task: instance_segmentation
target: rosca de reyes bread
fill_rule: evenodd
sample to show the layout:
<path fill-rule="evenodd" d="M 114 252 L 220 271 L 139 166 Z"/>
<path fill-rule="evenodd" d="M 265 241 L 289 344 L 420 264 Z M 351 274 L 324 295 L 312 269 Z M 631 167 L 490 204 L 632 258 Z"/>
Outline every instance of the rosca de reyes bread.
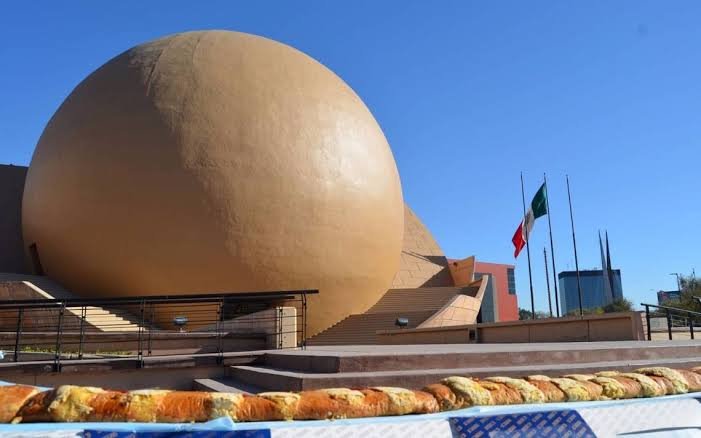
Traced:
<path fill-rule="evenodd" d="M 433 413 L 477 406 L 507 405 L 533 403 L 571 402 L 650 397 L 701 391 L 701 367 L 685 370 L 662 367 L 645 367 L 632 372 L 604 371 L 592 374 L 570 374 L 560 377 L 533 375 L 522 378 L 502 377 L 474 378 L 459 376 L 446 377 L 438 383 L 428 385 L 421 391 L 394 387 L 348 388 L 334 388 L 294 392 L 264 392 L 256 395 L 195 391 L 176 391 L 155 389 L 126 391 L 68 385 L 45 391 L 27 385 L 12 385 L 0 387 L 0 422 L 155 422 L 178 423 L 201 422 L 226 416 L 238 422 L 289 420 L 319 420 Z"/>
<path fill-rule="evenodd" d="M 0 386 L 0 423 L 9 423 L 15 418 L 17 413 L 22 407 L 26 401 L 39 392 L 39 391 L 36 387 L 21 385 L 10 385 L 6 386 Z"/>

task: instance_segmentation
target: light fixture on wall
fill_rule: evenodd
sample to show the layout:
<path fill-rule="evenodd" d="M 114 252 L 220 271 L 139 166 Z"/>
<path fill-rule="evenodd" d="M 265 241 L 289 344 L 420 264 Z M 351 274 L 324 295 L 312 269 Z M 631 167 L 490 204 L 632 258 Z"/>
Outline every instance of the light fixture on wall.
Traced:
<path fill-rule="evenodd" d="M 179 332 L 184 333 L 185 331 L 185 327 L 189 321 L 187 317 L 185 316 L 177 316 L 173 318 L 173 324 L 177 327 L 179 328 Z"/>
<path fill-rule="evenodd" d="M 404 317 L 400 317 L 396 319 L 395 324 L 395 325 L 401 329 L 401 328 L 405 328 L 407 327 L 409 323 L 409 319 Z"/>

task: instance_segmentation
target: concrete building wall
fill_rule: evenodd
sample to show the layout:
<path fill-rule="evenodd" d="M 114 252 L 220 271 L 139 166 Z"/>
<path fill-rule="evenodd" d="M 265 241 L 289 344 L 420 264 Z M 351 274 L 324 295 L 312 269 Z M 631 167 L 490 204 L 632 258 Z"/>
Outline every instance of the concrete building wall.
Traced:
<path fill-rule="evenodd" d="M 489 274 L 492 280 L 493 300 L 495 321 L 501 322 L 518 320 L 518 301 L 514 286 L 510 292 L 509 287 L 509 269 L 514 270 L 514 265 L 481 262 L 477 261 L 474 268 L 475 274 Z M 484 300 L 489 298 L 486 294 Z"/>
<path fill-rule="evenodd" d="M 643 324 L 639 312 L 623 312 L 601 315 L 586 315 L 582 318 L 566 318 L 505 322 L 455 326 L 383 330 L 377 332 L 378 344 L 453 344 L 477 342 L 482 343 L 522 343 L 627 341 L 644 340 Z"/>
<path fill-rule="evenodd" d="M 309 296 L 308 334 L 317 333 L 349 315 L 366 311 L 388 290 L 399 267 L 404 214 L 401 184 L 392 152 L 377 122 L 357 94 L 334 73 L 298 50 L 262 37 L 227 31 L 207 31 L 176 34 L 139 45 L 108 61 L 79 84 L 51 118 L 38 143 L 26 179 L 23 202 L 23 232 L 28 245 L 34 244 L 44 273 L 79 295 L 99 297 L 302 289 L 319 289 L 320 295 Z"/>
<path fill-rule="evenodd" d="M 28 268 L 25 263 L 21 223 L 21 205 L 27 167 L 10 165 L 0 165 L 0 272 L 28 273 Z"/>
<path fill-rule="evenodd" d="M 469 285 L 474 279 L 475 256 L 471 256 L 461 260 L 449 260 L 449 268 L 454 284 L 459 287 Z"/>
<path fill-rule="evenodd" d="M 427 287 L 455 287 L 448 265 L 448 261 L 432 234 L 419 218 L 409 207 L 405 204 L 403 243 L 399 270 L 395 275 L 392 285 L 392 289 Z"/>

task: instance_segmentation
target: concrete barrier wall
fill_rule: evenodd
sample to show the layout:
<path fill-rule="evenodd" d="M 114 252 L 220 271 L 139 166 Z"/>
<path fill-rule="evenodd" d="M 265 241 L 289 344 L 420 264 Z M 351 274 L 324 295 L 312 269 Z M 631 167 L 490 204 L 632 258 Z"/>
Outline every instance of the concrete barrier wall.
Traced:
<path fill-rule="evenodd" d="M 232 334 L 226 333 L 219 339 L 216 333 L 193 333 L 153 332 L 150 337 L 152 355 L 216 353 L 220 342 L 224 352 L 263 350 L 267 348 L 266 335 L 260 333 L 240 334 Z M 111 354 L 136 355 L 139 349 L 139 338 L 137 333 L 123 332 L 86 332 L 83 338 L 83 352 L 87 354 Z M 20 342 L 20 351 L 31 352 L 47 352 L 54 354 L 56 343 L 56 333 L 46 332 L 28 332 L 21 335 Z M 79 352 L 80 336 L 78 332 L 64 332 L 61 338 L 62 342 L 61 351 L 66 354 Z M 5 351 L 6 362 L 11 361 L 15 340 L 15 333 L 7 332 L 0 332 L 0 350 Z M 142 349 L 146 352 L 149 346 L 149 338 L 148 333 L 144 333 L 141 340 Z"/>
<path fill-rule="evenodd" d="M 638 340 L 644 340 L 643 325 L 639 312 L 622 312 L 600 315 L 588 315 L 581 318 L 574 317 L 570 318 L 532 320 L 457 326 L 377 331 L 378 342 L 382 344 L 420 344 L 463 343 L 475 342 L 486 343 L 584 342 Z"/>
<path fill-rule="evenodd" d="M 278 348 L 293 348 L 297 346 L 297 311 L 295 307 L 277 307 L 245 315 L 234 319 L 223 321 L 220 325 L 220 330 L 232 333 L 247 334 L 245 333 L 261 334 L 265 334 L 267 348 L 273 349 Z M 210 331 L 216 330 L 216 325 L 208 325 L 200 330 Z"/>

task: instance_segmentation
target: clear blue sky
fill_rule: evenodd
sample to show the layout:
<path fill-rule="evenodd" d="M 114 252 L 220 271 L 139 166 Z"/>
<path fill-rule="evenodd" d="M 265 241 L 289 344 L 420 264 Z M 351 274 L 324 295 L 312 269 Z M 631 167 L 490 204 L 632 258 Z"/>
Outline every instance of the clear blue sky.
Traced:
<path fill-rule="evenodd" d="M 614 266 L 622 269 L 624 293 L 635 302 L 655 302 L 654 290 L 675 288 L 670 272 L 688 273 L 699 267 L 701 214 L 699 164 L 701 156 L 701 3 L 690 1 L 483 2 L 453 1 L 352 1 L 90 2 L 16 2 L 4 4 L 0 19 L 0 163 L 28 164 L 35 144 L 46 122 L 74 86 L 102 63 L 135 44 L 167 34 L 194 29 L 229 29 L 259 34 L 295 46 L 331 68 L 356 90 L 377 118 L 391 144 L 402 179 L 405 199 L 428 225 L 449 257 L 476 255 L 484 261 L 513 262 L 511 238 L 522 214 L 519 171 L 525 174 L 528 199 L 535 193 L 544 171 L 549 177 L 558 269 L 574 269 L 564 177 L 567 172 L 571 177 L 581 268 L 599 267 L 597 229 L 609 229 Z M 547 234 L 546 218 L 537 221 L 532 239 L 537 308 L 546 309 L 542 254 Z M 525 253 L 517 262 L 517 284 L 521 307 L 529 307 Z"/>

